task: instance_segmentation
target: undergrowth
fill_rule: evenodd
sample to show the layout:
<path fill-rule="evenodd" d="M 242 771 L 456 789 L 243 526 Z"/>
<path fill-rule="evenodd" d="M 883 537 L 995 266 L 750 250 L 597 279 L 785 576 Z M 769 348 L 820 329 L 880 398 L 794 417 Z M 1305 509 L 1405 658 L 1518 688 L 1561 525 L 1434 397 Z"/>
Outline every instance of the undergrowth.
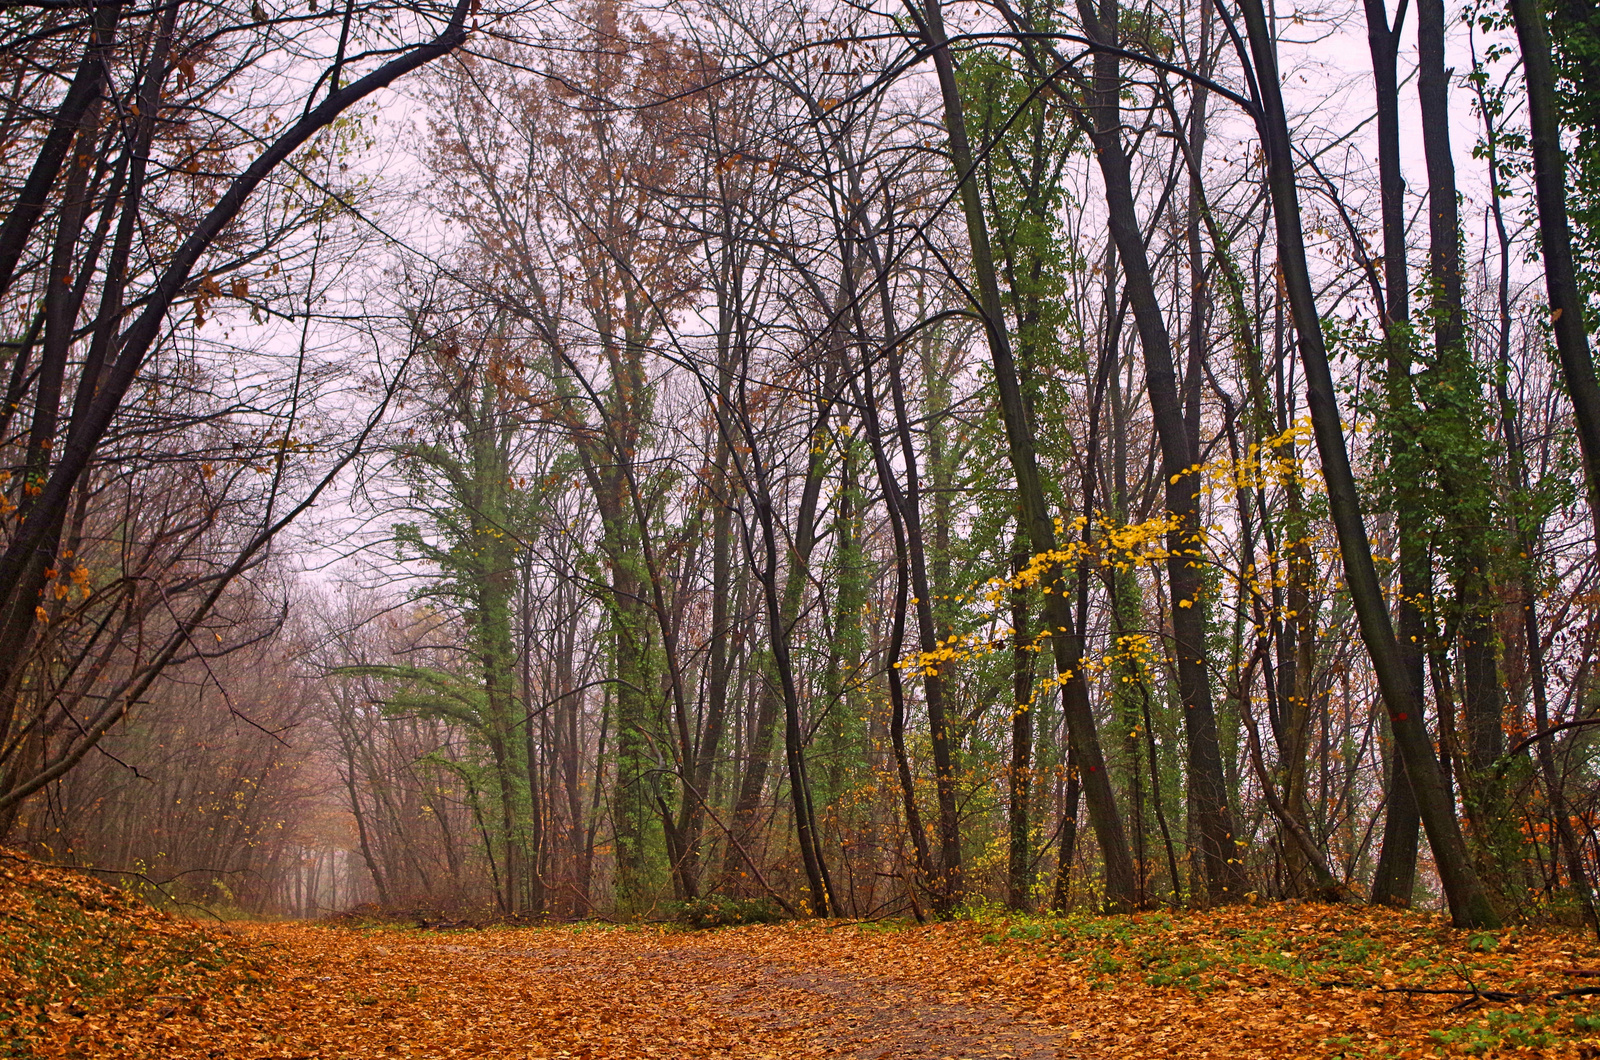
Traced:
<path fill-rule="evenodd" d="M 669 910 L 672 922 L 691 929 L 705 929 L 746 925 L 774 923 L 784 919 L 783 914 L 774 903 L 764 898 L 744 899 L 714 894 L 675 903 Z"/>
<path fill-rule="evenodd" d="M 1538 1055 L 1557 1046 L 1576 1047 L 1578 1055 L 1600 1059 L 1600 1021 L 1594 996 L 1553 998 L 1549 995 L 1593 985 L 1597 959 L 1594 941 L 1571 932 L 1516 926 L 1493 932 L 1455 930 L 1438 916 L 1363 907 L 1282 906 L 1259 909 L 1244 907 L 1201 913 L 1156 912 L 1120 917 L 978 917 L 980 944 L 1047 953 L 1078 971 L 1088 989 L 1114 991 L 1132 981 L 1197 995 L 1292 985 L 1294 989 L 1348 994 L 1352 1005 L 1432 1004 L 1443 1013 L 1466 1016 L 1428 1033 L 1424 1056 Z M 1332 1057 L 1395 1056 L 1388 1044 L 1334 1035 L 1324 1042 Z M 1511 1002 L 1483 996 L 1491 993 L 1518 995 Z"/>
<path fill-rule="evenodd" d="M 133 894 L 78 873 L 48 867 L 15 854 L 0 852 L 0 1058 L 34 1057 L 59 1031 L 133 1005 L 200 1015 L 211 995 L 246 991 L 262 977 L 255 958 L 229 938 L 161 913 Z"/>

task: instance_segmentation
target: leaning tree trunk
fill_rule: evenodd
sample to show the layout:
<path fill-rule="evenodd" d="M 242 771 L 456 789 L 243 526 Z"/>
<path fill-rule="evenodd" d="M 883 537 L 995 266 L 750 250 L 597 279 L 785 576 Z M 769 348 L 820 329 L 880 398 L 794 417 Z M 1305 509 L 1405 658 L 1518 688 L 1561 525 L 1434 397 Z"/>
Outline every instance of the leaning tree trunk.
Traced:
<path fill-rule="evenodd" d="M 1572 404 L 1580 446 L 1584 457 L 1591 509 L 1596 528 L 1596 548 L 1600 550 L 1600 384 L 1597 380 L 1584 319 L 1585 302 L 1581 294 L 1574 265 L 1571 230 L 1566 205 L 1566 169 L 1556 95 L 1553 47 L 1545 15 L 1537 0 L 1507 0 L 1522 51 L 1539 221 L 1539 235 L 1553 330 L 1568 396 Z"/>
<path fill-rule="evenodd" d="M 1460 927 L 1494 927 L 1500 919 L 1470 859 L 1422 715 L 1422 704 L 1414 695 L 1382 595 L 1342 427 L 1336 393 L 1307 262 L 1291 143 L 1277 64 L 1276 45 L 1261 0 L 1240 0 L 1259 88 L 1255 116 L 1265 152 L 1283 282 L 1290 303 L 1308 391 L 1308 401 L 1348 587 L 1364 643 L 1367 647 L 1456 925 Z"/>

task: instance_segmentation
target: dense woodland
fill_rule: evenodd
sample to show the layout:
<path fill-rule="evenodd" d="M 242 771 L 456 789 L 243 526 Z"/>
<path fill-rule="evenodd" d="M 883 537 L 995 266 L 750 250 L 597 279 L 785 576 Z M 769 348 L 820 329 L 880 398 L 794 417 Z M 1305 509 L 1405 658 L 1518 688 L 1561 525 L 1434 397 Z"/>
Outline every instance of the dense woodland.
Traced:
<path fill-rule="evenodd" d="M 494 1 L 5 0 L 0 28 L 0 839 L 207 907 L 313 916 L 357 904 L 536 917 L 656 918 L 711 894 L 766 902 L 787 915 L 935 918 L 986 902 L 1025 910 L 1196 907 L 1290 897 L 1445 908 L 1462 927 L 1532 916 L 1592 924 L 1600 845 L 1600 688 L 1596 688 L 1600 407 L 1589 335 L 1600 319 L 1600 18 L 1582 0 L 1266 5 L 1257 0 L 802 4 L 789 0 L 584 0 L 507 8 Z"/>

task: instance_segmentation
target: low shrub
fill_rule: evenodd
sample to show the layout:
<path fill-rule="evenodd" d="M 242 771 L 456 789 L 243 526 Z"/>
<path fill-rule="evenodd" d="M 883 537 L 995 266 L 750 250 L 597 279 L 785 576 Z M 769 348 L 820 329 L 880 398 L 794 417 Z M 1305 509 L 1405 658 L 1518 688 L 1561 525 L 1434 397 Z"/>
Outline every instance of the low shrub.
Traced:
<path fill-rule="evenodd" d="M 784 918 L 775 903 L 765 898 L 744 899 L 713 894 L 677 903 L 672 910 L 672 922 L 694 929 L 707 929 L 752 924 L 774 923 Z"/>

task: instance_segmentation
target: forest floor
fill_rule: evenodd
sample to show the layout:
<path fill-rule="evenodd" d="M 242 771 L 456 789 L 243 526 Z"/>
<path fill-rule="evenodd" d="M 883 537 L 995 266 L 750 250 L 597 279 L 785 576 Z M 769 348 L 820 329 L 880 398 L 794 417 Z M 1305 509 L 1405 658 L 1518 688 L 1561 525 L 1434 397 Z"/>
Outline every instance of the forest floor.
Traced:
<path fill-rule="evenodd" d="M 296 923 L 205 925 L 160 914 L 118 888 L 7 856 L 0 858 L 0 1057 L 316 1058 L 447 1057 L 782 1060 L 791 1057 L 1017 1060 L 1166 1057 L 1517 1056 L 1600 1058 L 1600 996 L 1569 991 L 1600 991 L 1600 945 L 1573 932 L 1519 927 L 1493 933 L 1458 933 L 1436 916 L 1306 904 L 1096 919 L 960 921 L 933 926 L 815 922 L 697 931 L 592 925 L 448 931 Z"/>

